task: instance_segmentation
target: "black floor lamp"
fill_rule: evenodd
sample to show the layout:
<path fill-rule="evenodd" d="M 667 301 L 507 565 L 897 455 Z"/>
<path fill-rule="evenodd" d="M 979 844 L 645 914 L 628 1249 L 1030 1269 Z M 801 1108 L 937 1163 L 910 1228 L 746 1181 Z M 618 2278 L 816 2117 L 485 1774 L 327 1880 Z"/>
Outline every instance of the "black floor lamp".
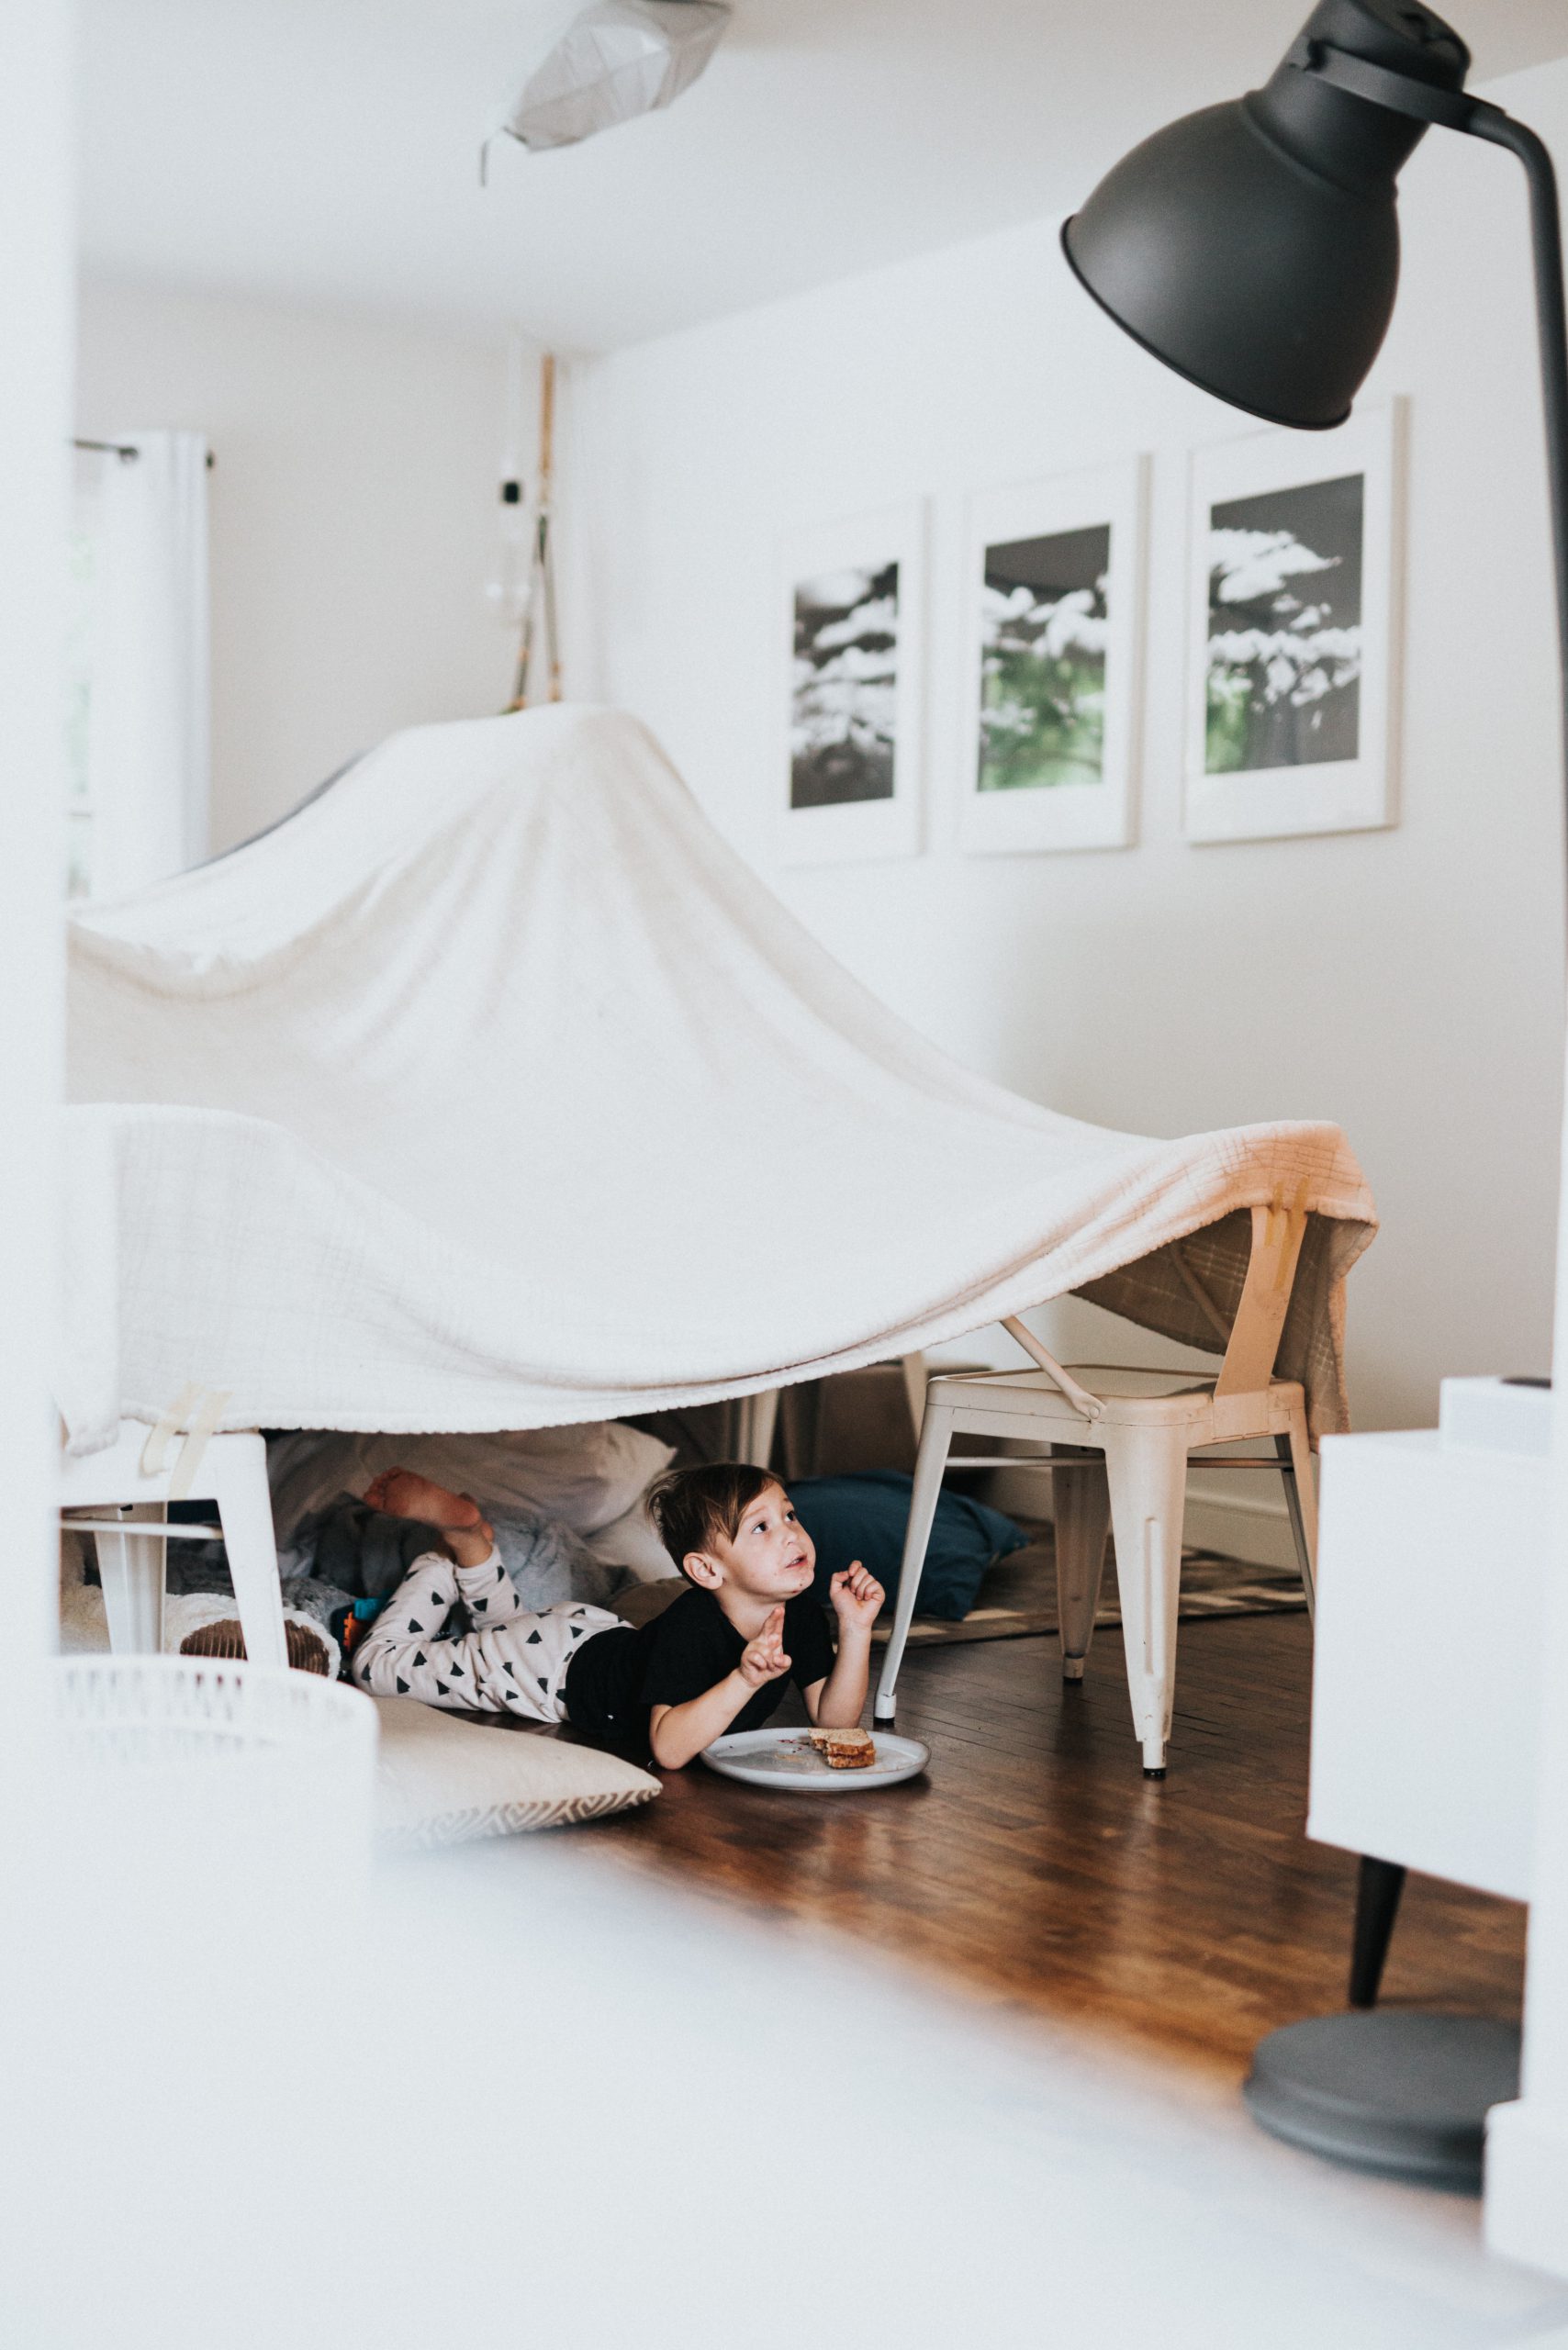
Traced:
<path fill-rule="evenodd" d="M 1561 694 L 1568 697 L 1568 357 L 1558 199 L 1551 159 L 1540 138 L 1496 106 L 1463 93 L 1469 50 L 1430 9 L 1401 0 L 1322 0 L 1264 87 L 1178 120 L 1141 143 L 1109 173 L 1062 231 L 1067 260 L 1091 296 L 1146 350 L 1203 389 L 1271 423 L 1311 431 L 1342 423 L 1385 335 L 1398 281 L 1396 174 L 1431 123 L 1510 148 L 1528 173 L 1556 580 Z M 1284 2028 L 1259 2046 L 1247 2094 L 1253 2114 L 1279 2135 L 1378 2170 L 1453 2185 L 1478 2183 L 1484 2109 L 1514 2091 L 1517 2040 L 1485 2019 L 1355 2011 Z"/>

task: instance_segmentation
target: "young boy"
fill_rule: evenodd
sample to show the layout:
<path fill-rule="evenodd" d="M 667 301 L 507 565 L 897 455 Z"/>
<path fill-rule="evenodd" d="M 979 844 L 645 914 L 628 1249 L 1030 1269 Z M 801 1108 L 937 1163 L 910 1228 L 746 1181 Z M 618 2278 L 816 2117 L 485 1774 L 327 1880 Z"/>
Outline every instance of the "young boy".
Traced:
<path fill-rule="evenodd" d="M 522 1608 L 476 1503 L 400 1470 L 380 1476 L 364 1497 L 372 1507 L 440 1528 L 446 1550 L 421 1554 L 350 1656 L 353 1679 L 377 1695 L 409 1694 L 447 1708 L 491 1710 L 542 1721 L 562 1721 L 612 1740 L 644 1736 L 657 1764 L 678 1770 L 723 1733 L 763 1726 L 778 1707 L 787 1675 L 799 1684 L 812 1723 L 837 1729 L 856 1724 L 867 1696 L 872 1626 L 885 1594 L 858 1561 L 832 1578 L 830 1595 L 839 1633 L 836 1651 L 812 1591 L 815 1549 L 771 1473 L 742 1463 L 720 1463 L 673 1472 L 655 1486 L 649 1503 L 666 1549 L 691 1587 L 649 1624 L 634 1629 L 599 1608 L 566 1602 L 536 1614 Z M 460 1600 L 473 1628 L 446 1635 L 446 1617 Z"/>

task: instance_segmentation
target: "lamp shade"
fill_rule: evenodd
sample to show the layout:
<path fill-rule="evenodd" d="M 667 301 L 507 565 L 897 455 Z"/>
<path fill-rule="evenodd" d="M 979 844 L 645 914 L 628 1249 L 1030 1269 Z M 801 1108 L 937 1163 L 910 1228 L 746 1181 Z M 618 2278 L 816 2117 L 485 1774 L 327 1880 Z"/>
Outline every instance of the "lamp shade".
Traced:
<path fill-rule="evenodd" d="M 1278 424 L 1322 430 L 1343 421 L 1382 342 L 1393 308 L 1400 259 L 1395 177 L 1425 127 L 1303 71 L 1317 43 L 1447 89 L 1461 89 L 1470 60 L 1463 42 L 1430 11 L 1395 0 L 1321 0 L 1291 51 L 1263 88 L 1180 119 L 1142 142 L 1109 173 L 1062 231 L 1067 260 L 1088 290 L 1132 337 L 1182 375 L 1235 406 Z"/>
<path fill-rule="evenodd" d="M 731 0 L 594 0 L 575 20 L 532 73 L 506 116 L 501 128 L 525 146 L 536 150 L 563 147 L 671 104 L 700 75 L 730 23 Z"/>

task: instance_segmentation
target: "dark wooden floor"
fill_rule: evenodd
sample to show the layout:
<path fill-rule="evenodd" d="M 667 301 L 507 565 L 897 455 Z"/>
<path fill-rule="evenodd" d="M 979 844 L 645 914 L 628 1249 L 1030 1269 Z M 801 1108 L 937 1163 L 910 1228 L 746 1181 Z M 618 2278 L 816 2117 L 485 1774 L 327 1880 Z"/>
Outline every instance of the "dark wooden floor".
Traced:
<path fill-rule="evenodd" d="M 1304 1617 L 1275 1617 L 1184 1624 L 1169 1778 L 1144 1782 L 1132 1733 L 1118 1633 L 1100 1632 L 1082 1686 L 1063 1688 L 1054 1640 L 1032 1639 L 912 1651 L 902 1668 L 898 1729 L 931 1744 L 929 1776 L 885 1793 L 817 1798 L 751 1790 L 696 1765 L 666 1777 L 659 1802 L 578 1831 L 595 1852 L 806 1928 L 827 1930 L 927 1969 L 984 1999 L 1085 2020 L 1233 2075 L 1243 2070 L 1256 2039 L 1274 2025 L 1343 2004 L 1354 1867 L 1350 1857 L 1305 1839 L 1310 1638 Z M 1517 2015 L 1522 1985 L 1523 1911 L 1514 1906 L 1412 1877 L 1384 1982 L 1387 2000 Z"/>

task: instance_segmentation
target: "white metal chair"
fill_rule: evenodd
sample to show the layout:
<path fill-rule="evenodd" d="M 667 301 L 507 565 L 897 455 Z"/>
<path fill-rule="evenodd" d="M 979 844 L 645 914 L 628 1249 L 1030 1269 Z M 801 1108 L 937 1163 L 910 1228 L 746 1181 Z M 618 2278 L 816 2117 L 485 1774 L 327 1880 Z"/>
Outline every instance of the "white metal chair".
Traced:
<path fill-rule="evenodd" d="M 162 1642 L 166 1546 L 170 1539 L 224 1539 L 248 1661 L 255 1664 L 286 1667 L 287 1656 L 264 1440 L 255 1432 L 209 1435 L 192 1457 L 187 1445 L 168 1465 L 144 1427 L 127 1427 L 113 1446 L 82 1458 L 62 1458 L 59 1497 L 67 1528 L 90 1533 L 95 1540 L 112 1651 L 157 1651 Z M 216 1503 L 218 1524 L 175 1525 L 166 1521 L 167 1504 L 192 1493 Z"/>
<path fill-rule="evenodd" d="M 733 1434 L 730 1449 L 734 1458 L 766 1469 L 771 1460 L 778 1412 L 779 1390 L 767 1389 L 737 1399 L 731 1404 Z"/>
<path fill-rule="evenodd" d="M 1004 1325 L 1039 1367 L 1031 1371 L 938 1375 L 929 1380 L 894 1619 L 874 1705 L 877 1723 L 894 1719 L 896 1687 L 943 1476 L 947 1468 L 1020 1467 L 1019 1454 L 950 1456 L 953 1438 L 975 1434 L 1022 1439 L 1048 1449 L 1027 1464 L 1052 1474 L 1063 1677 L 1081 1681 L 1094 1626 L 1108 1531 L 1114 1530 L 1127 1677 L 1146 1777 L 1163 1777 L 1172 1713 L 1185 1484 L 1190 1456 L 1211 1447 L 1267 1438 L 1282 1473 L 1308 1609 L 1315 1599 L 1316 1504 L 1304 1389 L 1271 1377 L 1305 1225 L 1305 1209 L 1254 1207 L 1250 1258 L 1223 1362 L 1214 1374 L 1062 1366 L 1020 1321 Z M 1260 1463 L 1233 1458 L 1203 1465 L 1256 1468 Z"/>

